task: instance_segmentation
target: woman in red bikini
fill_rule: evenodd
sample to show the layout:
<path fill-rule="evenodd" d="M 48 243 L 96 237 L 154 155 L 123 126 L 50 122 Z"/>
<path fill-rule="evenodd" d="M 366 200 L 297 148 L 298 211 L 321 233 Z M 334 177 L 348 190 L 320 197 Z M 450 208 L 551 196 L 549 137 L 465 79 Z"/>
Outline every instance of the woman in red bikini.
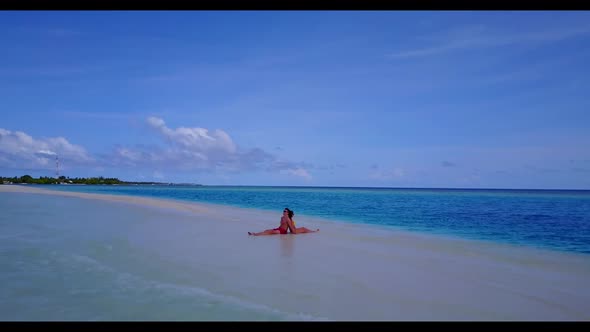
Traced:
<path fill-rule="evenodd" d="M 296 228 L 293 220 L 292 219 L 294 212 L 286 207 L 283 212 L 283 216 L 281 217 L 280 226 L 274 229 L 269 229 L 258 233 L 248 232 L 249 235 L 259 236 L 260 235 L 269 235 L 282 234 L 286 234 L 289 229 L 292 234 L 302 233 L 307 233 L 316 232 L 320 230 L 318 229 L 314 231 L 307 228 L 303 227 Z"/>

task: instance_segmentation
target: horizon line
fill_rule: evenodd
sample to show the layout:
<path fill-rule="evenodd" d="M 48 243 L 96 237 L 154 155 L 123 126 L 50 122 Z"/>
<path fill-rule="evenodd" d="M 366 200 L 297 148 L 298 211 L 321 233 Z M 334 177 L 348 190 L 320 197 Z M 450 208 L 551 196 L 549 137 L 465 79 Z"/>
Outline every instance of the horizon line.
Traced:
<path fill-rule="evenodd" d="M 464 190 L 493 191 L 577 191 L 590 191 L 590 189 L 575 189 L 553 188 L 476 188 L 454 187 L 378 187 L 356 186 L 309 186 L 287 185 L 238 185 L 216 184 L 183 183 L 182 183 L 147 181 L 123 181 L 126 182 L 131 182 L 143 183 L 134 185 L 160 185 L 168 186 L 172 185 L 181 186 L 217 187 L 254 187 L 277 188 L 315 188 L 338 189 L 383 189 L 406 190 L 453 190 L 457 191 Z M 1 185 L 39 185 L 44 186 L 53 184 L 18 183 L 8 184 L 0 184 Z M 81 184 L 79 185 L 92 186 L 110 186 L 115 184 L 96 184 L 91 185 L 87 184 Z M 117 184 L 117 186 L 134 184 L 122 184 Z"/>
<path fill-rule="evenodd" d="M 223 187 L 266 187 L 301 188 L 314 188 L 357 189 L 389 189 L 424 190 L 430 190 L 434 189 L 441 190 L 491 190 L 489 191 L 498 190 L 542 191 L 590 191 L 590 188 L 582 189 L 552 188 L 500 188 L 502 187 L 494 188 L 485 187 L 477 188 L 453 187 L 396 187 L 374 186 L 331 186 L 319 185 L 315 186 L 297 185 L 255 185 L 249 184 L 245 185 L 231 184 L 208 184 L 189 182 L 172 182 L 150 181 L 134 181 L 122 180 L 117 177 L 112 177 L 122 182 L 139 183 L 143 183 L 143 185 L 151 185 L 155 184 L 162 185 L 173 185 L 196 186 Z M 103 176 L 98 176 L 96 177 L 89 177 L 92 178 L 110 178 Z M 0 176 L 3 178 L 9 178 L 5 176 Z M 96 184 L 100 186 L 105 184 Z M 65 176 L 66 178 L 70 178 L 69 176 Z M 19 176 L 13 176 L 17 178 Z"/>
<path fill-rule="evenodd" d="M 301 188 L 329 188 L 352 189 L 399 189 L 422 190 L 428 190 L 432 189 L 443 190 L 525 190 L 532 191 L 536 190 L 541 191 L 590 191 L 590 188 L 586 189 L 574 189 L 552 188 L 541 188 L 537 189 L 529 188 L 476 188 L 454 187 L 383 187 L 375 186 L 377 187 L 361 186 L 308 186 L 286 185 L 216 185 L 194 184 L 190 185 L 194 185 L 216 187 L 278 187 Z"/>

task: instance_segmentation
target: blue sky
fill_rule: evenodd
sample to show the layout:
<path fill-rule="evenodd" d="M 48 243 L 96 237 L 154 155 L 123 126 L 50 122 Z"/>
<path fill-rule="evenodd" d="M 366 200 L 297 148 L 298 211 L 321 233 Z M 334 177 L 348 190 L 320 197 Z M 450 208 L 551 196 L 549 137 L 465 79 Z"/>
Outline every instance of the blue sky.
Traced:
<path fill-rule="evenodd" d="M 55 153 L 60 157 L 60 174 L 72 177 L 106 176 L 129 180 L 198 183 L 212 185 L 254 185 L 590 189 L 590 12 L 414 11 L 217 11 L 59 12 L 1 11 L 0 16 L 0 176 L 55 175 Z"/>

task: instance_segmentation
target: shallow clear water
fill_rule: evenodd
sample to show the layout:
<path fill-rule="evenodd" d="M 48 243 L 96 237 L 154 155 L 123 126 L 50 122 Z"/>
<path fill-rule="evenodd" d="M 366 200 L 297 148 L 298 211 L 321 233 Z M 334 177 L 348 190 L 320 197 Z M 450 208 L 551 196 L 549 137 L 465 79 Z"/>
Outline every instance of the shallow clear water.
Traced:
<path fill-rule="evenodd" d="M 237 297 L 212 291 L 209 273 L 188 264 L 181 264 L 179 255 L 171 252 L 161 243 L 154 245 L 154 234 L 162 233 L 168 227 L 165 223 L 171 212 L 163 215 L 156 210 L 85 199 L 44 195 L 0 193 L 0 259 L 2 266 L 0 276 L 0 320 L 256 320 L 291 320 L 306 319 Z M 184 217 L 179 214 L 174 220 L 181 222 Z"/>

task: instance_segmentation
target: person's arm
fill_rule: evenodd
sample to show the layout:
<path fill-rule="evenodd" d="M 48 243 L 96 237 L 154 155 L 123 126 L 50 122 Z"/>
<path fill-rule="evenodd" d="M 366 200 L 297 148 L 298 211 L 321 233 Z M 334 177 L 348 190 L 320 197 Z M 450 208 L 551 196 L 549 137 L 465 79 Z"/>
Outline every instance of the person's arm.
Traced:
<path fill-rule="evenodd" d="M 292 234 L 297 234 L 296 228 L 292 220 L 290 220 L 292 219 L 287 217 L 286 220 L 288 227 Z"/>

